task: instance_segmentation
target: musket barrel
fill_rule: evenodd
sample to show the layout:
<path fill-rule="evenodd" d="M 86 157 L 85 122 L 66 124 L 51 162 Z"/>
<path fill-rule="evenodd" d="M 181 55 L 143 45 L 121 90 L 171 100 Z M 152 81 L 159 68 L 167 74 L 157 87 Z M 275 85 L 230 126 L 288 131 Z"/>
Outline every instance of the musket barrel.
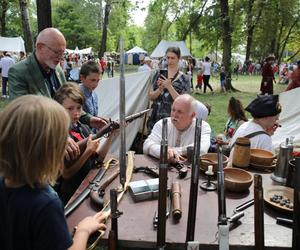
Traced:
<path fill-rule="evenodd" d="M 200 152 L 201 136 L 201 132 L 202 120 L 200 119 L 201 120 L 196 119 L 195 133 L 194 142 L 194 150 L 192 164 L 192 172 L 190 188 L 189 203 L 188 219 L 187 226 L 186 242 L 190 241 L 194 241 L 195 227 L 196 216 L 197 202 L 198 193 L 199 173 L 199 160 Z"/>
<path fill-rule="evenodd" d="M 123 38 L 120 38 L 119 46 L 120 50 L 120 103 L 119 110 L 120 120 L 119 118 L 120 126 L 120 145 L 121 143 L 119 155 L 120 169 L 120 182 L 123 186 L 123 188 L 126 181 L 126 141 L 125 120 L 125 75 L 124 54 L 124 42 Z"/>
<path fill-rule="evenodd" d="M 217 174 L 218 192 L 218 211 L 219 215 L 218 222 L 220 224 L 225 224 L 227 223 L 226 210 L 225 188 L 224 172 L 223 167 L 223 158 L 222 149 L 219 145 L 217 148 L 218 160 L 218 170 Z"/>
<path fill-rule="evenodd" d="M 294 201 L 293 220 L 294 224 L 293 225 L 293 241 L 292 246 L 293 244 L 293 249 L 300 249 L 300 223 L 299 212 L 300 206 L 299 202 L 300 188 L 300 157 L 296 157 L 295 169 L 294 182 Z"/>
<path fill-rule="evenodd" d="M 262 176 L 257 174 L 254 177 L 254 211 L 255 237 L 255 249 L 258 250 L 263 250 L 264 248 L 264 206 L 263 193 L 262 180 Z"/>
<path fill-rule="evenodd" d="M 163 119 L 162 134 L 161 147 L 160 156 L 159 179 L 159 187 L 158 210 L 158 216 L 157 245 L 157 249 L 164 249 L 166 244 L 165 238 L 166 238 L 166 212 L 167 190 L 167 182 L 168 160 L 168 152 L 167 129 L 167 119 Z"/>

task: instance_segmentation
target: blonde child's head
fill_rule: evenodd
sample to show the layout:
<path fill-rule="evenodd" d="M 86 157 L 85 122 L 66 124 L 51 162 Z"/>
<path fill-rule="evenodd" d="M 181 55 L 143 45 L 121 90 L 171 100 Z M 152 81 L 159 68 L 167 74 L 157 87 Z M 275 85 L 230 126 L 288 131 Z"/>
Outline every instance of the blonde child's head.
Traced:
<path fill-rule="evenodd" d="M 63 159 L 67 140 L 69 124 L 69 116 L 63 107 L 56 102 L 46 97 L 31 95 L 26 95 L 16 99 L 6 106 L 0 114 L 0 174 L 11 181 L 18 184 L 27 184 L 32 187 L 36 185 L 41 186 L 49 183 L 54 185 L 60 170 L 63 165 Z"/>

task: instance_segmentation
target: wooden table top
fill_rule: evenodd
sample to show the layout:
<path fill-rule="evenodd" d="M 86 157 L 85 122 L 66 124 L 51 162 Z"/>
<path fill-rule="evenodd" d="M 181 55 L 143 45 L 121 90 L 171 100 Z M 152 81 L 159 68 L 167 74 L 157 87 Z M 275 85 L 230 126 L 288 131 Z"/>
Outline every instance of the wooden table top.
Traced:
<path fill-rule="evenodd" d="M 117 209 L 123 213 L 118 220 L 118 233 L 120 246 L 126 247 L 155 248 L 156 244 L 157 232 L 153 230 L 153 216 L 158 207 L 158 200 L 143 201 L 135 203 L 128 191 L 123 197 Z M 207 192 L 199 188 L 197 207 L 197 214 L 195 230 L 195 241 L 199 241 L 200 247 L 205 247 L 205 249 L 218 249 L 218 241 L 216 237 L 218 229 L 217 225 L 218 209 L 217 191 Z M 168 217 L 166 225 L 166 240 L 168 249 L 184 249 L 186 236 L 189 198 L 190 180 L 190 169 L 186 179 L 178 179 L 176 171 L 171 170 L 168 174 L 169 185 L 175 180 L 180 182 L 182 191 L 182 217 L 178 223 L 174 222 L 172 217 Z M 266 249 L 290 249 L 292 245 L 292 229 L 275 223 L 277 216 L 290 218 L 291 215 L 285 214 L 265 205 L 264 224 Z M 254 249 L 254 205 L 244 210 L 245 216 L 240 219 L 240 225 L 230 231 L 229 235 L 230 249 Z M 80 206 L 67 217 L 68 228 L 71 232 L 80 220 L 87 216 L 95 214 L 97 210 L 91 203 L 89 196 Z M 235 207 L 253 198 L 253 183 L 248 192 L 244 193 L 238 193 L 226 192 L 226 206 L 227 216 L 231 216 Z M 135 155 L 135 166 L 160 166 L 157 160 L 144 155 Z M 271 180 L 269 172 L 259 171 L 263 178 L 263 187 L 266 188 L 276 184 Z M 85 186 L 91 181 L 97 172 L 97 170 L 92 170 L 74 195 L 75 196 L 82 191 Z M 151 179 L 150 177 L 143 173 L 134 173 L 131 181 Z M 116 178 L 106 190 L 105 198 L 109 199 L 109 188 L 116 188 L 119 184 L 119 178 Z M 107 222 L 108 229 L 101 242 L 107 244 L 108 233 L 110 226 L 110 221 Z M 205 179 L 205 177 L 201 172 L 199 182 L 199 186 Z M 258 173 L 257 170 L 248 169 L 253 173 Z M 113 170 L 108 170 L 106 176 L 109 176 L 109 171 Z"/>

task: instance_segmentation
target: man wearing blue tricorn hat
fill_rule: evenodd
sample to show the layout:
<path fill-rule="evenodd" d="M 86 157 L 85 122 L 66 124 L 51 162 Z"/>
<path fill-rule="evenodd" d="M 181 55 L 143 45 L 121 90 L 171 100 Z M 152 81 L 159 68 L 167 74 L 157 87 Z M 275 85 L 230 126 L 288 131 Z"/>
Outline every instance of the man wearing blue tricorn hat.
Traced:
<path fill-rule="evenodd" d="M 250 148 L 257 148 L 266 150 L 273 151 L 272 141 L 271 137 L 279 125 L 278 122 L 279 115 L 281 111 L 281 106 L 279 102 L 279 95 L 269 95 L 267 96 L 259 96 L 255 99 L 247 106 L 245 110 L 251 113 L 252 119 L 244 123 L 238 128 L 231 141 L 229 146 L 233 147 L 235 143 L 237 138 L 242 137 L 248 137 L 250 140 Z M 232 159 L 234 148 L 232 148 L 230 155 L 230 159 Z"/>

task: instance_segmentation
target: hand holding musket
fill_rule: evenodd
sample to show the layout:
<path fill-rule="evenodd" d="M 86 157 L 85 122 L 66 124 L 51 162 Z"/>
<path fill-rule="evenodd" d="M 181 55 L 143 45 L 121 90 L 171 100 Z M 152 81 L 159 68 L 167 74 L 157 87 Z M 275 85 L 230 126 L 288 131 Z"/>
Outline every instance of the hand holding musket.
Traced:
<path fill-rule="evenodd" d="M 102 137 L 106 134 L 107 134 L 117 129 L 119 129 L 119 122 L 117 121 L 110 121 L 95 134 L 92 136 L 92 140 L 94 140 Z M 147 109 L 142 111 L 131 115 L 126 117 L 125 120 L 126 123 L 129 123 L 135 120 L 135 119 L 140 118 L 146 113 L 150 111 L 150 109 Z M 78 141 L 77 144 L 79 147 L 80 151 L 80 155 L 85 151 L 87 144 L 88 141 L 88 137 L 82 140 Z M 68 166 L 73 164 L 74 162 L 74 160 L 67 161 L 67 159 L 65 162 Z"/>

